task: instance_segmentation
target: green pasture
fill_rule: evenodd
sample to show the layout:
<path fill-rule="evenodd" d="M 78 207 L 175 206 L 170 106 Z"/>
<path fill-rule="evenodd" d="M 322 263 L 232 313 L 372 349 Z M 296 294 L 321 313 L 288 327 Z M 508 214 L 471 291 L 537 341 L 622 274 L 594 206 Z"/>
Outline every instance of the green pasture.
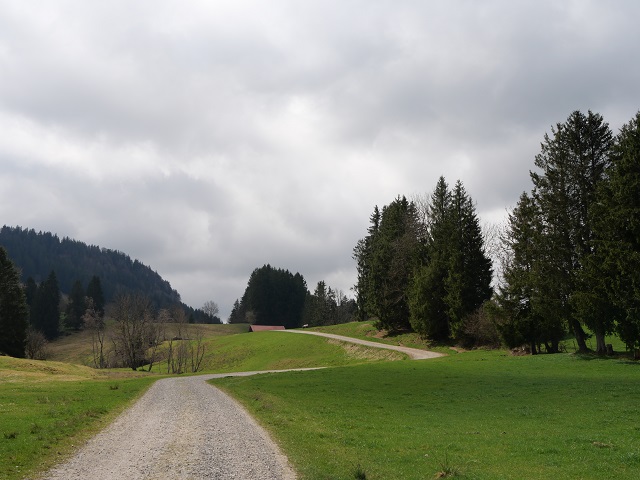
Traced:
<path fill-rule="evenodd" d="M 272 432 L 303 479 L 428 479 L 445 476 L 472 479 L 638 479 L 640 463 L 640 365 L 622 359 L 604 359 L 566 354 L 514 357 L 502 351 L 475 351 L 431 360 L 382 363 L 314 371 L 264 375 L 253 377 L 220 379 L 212 382 L 235 396 Z"/>
<path fill-rule="evenodd" d="M 233 335 L 208 337 L 205 342 L 205 354 L 201 372 L 225 372 L 267 370 L 280 370 L 296 368 L 307 368 L 325 366 L 341 366 L 372 362 L 408 359 L 405 354 L 335 341 L 329 341 L 325 338 L 274 331 L 266 331 Z M 166 361 L 160 363 L 152 370 L 158 372 L 166 372 Z"/>
<path fill-rule="evenodd" d="M 0 479 L 23 479 L 27 474 L 45 469 L 61 459 L 91 435 L 104 426 L 144 391 L 158 377 L 142 376 L 133 372 L 98 372 L 87 367 L 56 362 L 47 362 L 0 357 Z"/>
<path fill-rule="evenodd" d="M 339 335 L 386 344 L 435 351 L 449 355 L 455 355 L 456 351 L 446 345 L 439 345 L 422 338 L 416 332 L 401 332 L 391 333 L 384 331 L 378 331 L 375 327 L 373 321 L 362 321 L 335 325 L 309 328 L 309 330 Z"/>

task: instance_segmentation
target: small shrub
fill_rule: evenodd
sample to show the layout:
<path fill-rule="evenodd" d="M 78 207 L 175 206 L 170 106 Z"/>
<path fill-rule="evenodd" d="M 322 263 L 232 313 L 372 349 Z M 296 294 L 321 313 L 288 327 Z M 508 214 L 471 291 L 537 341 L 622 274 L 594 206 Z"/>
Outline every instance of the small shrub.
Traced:
<path fill-rule="evenodd" d="M 113 384 L 109 386 L 109 389 L 113 391 L 117 390 L 119 389 L 119 385 L 117 384 Z"/>
<path fill-rule="evenodd" d="M 4 438 L 8 440 L 11 439 L 16 439 L 19 434 L 19 432 L 15 431 L 11 431 L 13 432 L 8 432 L 4 433 Z"/>
<path fill-rule="evenodd" d="M 359 463 L 355 468 L 353 474 L 353 478 L 356 480 L 367 480 L 367 476 L 365 471 L 362 466 Z"/>
<path fill-rule="evenodd" d="M 39 433 L 42 429 L 42 427 L 36 423 L 32 423 L 30 427 L 30 433 L 33 434 Z"/>

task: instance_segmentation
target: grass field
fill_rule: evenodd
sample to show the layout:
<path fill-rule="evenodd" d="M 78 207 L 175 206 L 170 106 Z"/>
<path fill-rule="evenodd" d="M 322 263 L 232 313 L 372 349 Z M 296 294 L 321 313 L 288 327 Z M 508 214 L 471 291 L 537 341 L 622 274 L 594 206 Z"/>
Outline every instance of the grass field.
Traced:
<path fill-rule="evenodd" d="M 393 362 L 316 371 L 218 380 L 214 382 L 238 398 L 276 437 L 303 479 L 431 479 L 438 475 L 469 479 L 637 479 L 640 466 L 640 365 L 622 360 L 583 357 L 567 354 L 515 357 L 499 351 L 475 351 L 428 361 Z"/>
<path fill-rule="evenodd" d="M 48 348 L 49 354 L 48 359 L 50 360 L 76 364 L 81 365 L 92 365 L 92 360 L 91 335 L 90 331 L 81 331 L 64 336 L 49 344 Z M 222 325 L 216 324 L 198 324 L 197 328 L 201 329 L 206 338 L 210 339 L 230 335 L 247 332 L 249 327 L 245 324 Z M 113 322 L 109 321 L 108 326 L 109 330 L 113 328 Z M 169 324 L 167 333 L 171 335 L 171 324 Z M 110 346 L 110 342 L 107 342 L 107 346 Z"/>
<path fill-rule="evenodd" d="M 162 364 L 155 366 L 152 374 L 137 373 L 127 369 L 102 371 L 76 364 L 53 361 L 34 361 L 0 357 L 0 479 L 22 479 L 27 473 L 44 469 L 62 458 L 91 434 L 103 427 L 155 380 L 158 372 L 166 372 L 166 366 Z M 408 358 L 402 354 L 346 344 L 315 337 L 276 332 L 246 333 L 247 325 L 205 325 L 206 353 L 203 371 L 222 372 L 351 365 Z M 90 336 L 86 331 L 64 337 L 50 345 L 53 358 L 78 363 L 87 362 L 91 355 Z"/>
<path fill-rule="evenodd" d="M 341 366 L 372 362 L 409 359 L 406 355 L 395 352 L 382 350 L 334 341 L 312 336 L 303 336 L 280 332 L 267 331 L 234 335 L 218 335 L 205 337 L 205 354 L 200 373 L 211 372 L 224 372 L 302 368 L 325 366 Z M 152 371 L 167 373 L 167 360 L 158 362 Z"/>
<path fill-rule="evenodd" d="M 640 411 L 637 400 L 640 393 L 640 364 L 622 359 L 603 359 L 565 354 L 515 358 L 503 351 L 475 351 L 458 354 L 447 347 L 435 348 L 411 334 L 378 338 L 370 322 L 361 322 L 323 328 L 327 332 L 382 342 L 443 351 L 450 356 L 429 361 L 411 361 L 394 352 L 349 345 L 317 337 L 276 332 L 246 333 L 246 325 L 205 326 L 207 347 L 203 372 L 222 372 L 330 366 L 335 368 L 316 371 L 224 379 L 216 382 L 239 399 L 274 434 L 300 474 L 300 479 L 430 479 L 442 474 L 469 479 L 555 479 L 636 478 L 640 467 Z M 102 371 L 53 361 L 39 362 L 0 357 L 0 479 L 21 479 L 58 461 L 100 428 L 146 389 L 158 376 L 126 371 Z M 55 359 L 81 363 L 90 357 L 90 339 L 84 332 L 55 341 L 50 348 Z M 153 372 L 166 372 L 164 365 L 156 365 Z M 616 351 L 622 347 L 612 339 Z"/>
<path fill-rule="evenodd" d="M 0 479 L 22 479 L 28 473 L 47 468 L 73 450 L 74 446 L 105 425 L 120 411 L 147 388 L 155 378 L 130 372 L 98 372 L 87 367 L 56 362 L 46 362 L 0 357 Z"/>
<path fill-rule="evenodd" d="M 422 338 L 416 332 L 396 333 L 390 334 L 384 331 L 378 331 L 371 320 L 362 322 L 352 322 L 328 326 L 310 328 L 309 330 L 335 334 L 381 343 L 435 351 L 449 355 L 458 353 L 447 345 L 438 345 Z"/>

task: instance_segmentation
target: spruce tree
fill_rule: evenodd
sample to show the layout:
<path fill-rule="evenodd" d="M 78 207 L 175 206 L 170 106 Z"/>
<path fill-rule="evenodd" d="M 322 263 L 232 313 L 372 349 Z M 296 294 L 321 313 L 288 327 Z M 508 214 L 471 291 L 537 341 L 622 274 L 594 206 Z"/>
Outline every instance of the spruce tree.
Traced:
<path fill-rule="evenodd" d="M 416 271 L 411 284 L 410 298 L 411 326 L 422 335 L 435 340 L 445 341 L 452 337 L 458 338 L 466 319 L 491 297 L 492 291 L 491 285 L 492 275 L 491 261 L 485 253 L 483 237 L 473 202 L 460 181 L 455 184 L 454 191 L 450 191 L 444 177 L 440 177 L 432 195 L 427 220 L 426 254 L 421 260 L 421 265 Z"/>
<path fill-rule="evenodd" d="M 87 287 L 86 296 L 92 299 L 93 303 L 93 307 L 98 314 L 100 315 L 104 314 L 105 301 L 100 278 L 96 275 L 93 275 Z"/>
<path fill-rule="evenodd" d="M 9 258 L 5 249 L 0 246 L 0 353 L 19 358 L 25 357 L 25 348 L 28 326 L 28 310 L 25 293 L 20 283 L 19 273 Z"/>
<path fill-rule="evenodd" d="M 370 217 L 370 225 L 367 231 L 368 235 L 364 238 L 358 241 L 353 251 L 353 257 L 356 261 L 357 273 L 357 282 L 354 288 L 358 310 L 358 319 L 365 320 L 375 315 L 375 297 L 376 293 L 374 289 L 375 282 L 372 276 L 373 250 L 373 246 L 377 239 L 381 216 L 379 209 L 376 205 L 374 211 Z"/>
<path fill-rule="evenodd" d="M 451 226 L 449 213 L 451 209 L 451 193 L 444 177 L 440 177 L 432 195 L 427 217 L 426 257 L 418 268 L 413 278 L 409 295 L 410 317 L 412 328 L 422 336 L 435 340 L 442 341 L 449 339 L 451 333 L 448 312 L 449 308 L 445 299 L 447 295 L 446 282 L 449 272 L 451 252 L 450 250 Z"/>
<path fill-rule="evenodd" d="M 73 285 L 72 289 L 69 295 L 69 302 L 66 311 L 66 321 L 67 327 L 77 331 L 81 329 L 83 325 L 83 316 L 86 310 L 86 306 L 85 293 L 81 281 L 77 280 Z"/>
<path fill-rule="evenodd" d="M 594 277 L 598 279 L 598 287 L 606 289 L 608 301 L 616 308 L 612 311 L 617 321 L 615 328 L 621 339 L 632 349 L 640 349 L 640 268 L 640 111 L 632 120 L 622 128 L 616 138 L 604 181 L 601 186 L 593 215 L 596 231 L 596 251 L 592 264 Z"/>
<path fill-rule="evenodd" d="M 404 197 L 399 197 L 390 204 L 383 208 L 378 231 L 371 246 L 371 262 L 369 282 L 372 314 L 377 318 L 378 328 L 393 331 L 397 331 L 411 328 L 408 297 L 410 284 L 416 267 L 419 263 L 422 249 L 421 237 L 423 236 L 415 205 Z"/>
<path fill-rule="evenodd" d="M 60 305 L 60 291 L 58 285 L 57 278 L 54 271 L 51 271 L 46 281 L 40 284 L 31 310 L 32 314 L 31 322 L 34 328 L 42 332 L 48 340 L 56 338 L 59 334 L 60 322 L 59 303 Z"/>
<path fill-rule="evenodd" d="M 449 214 L 450 235 L 449 246 L 450 253 L 447 277 L 445 281 L 446 296 L 445 301 L 448 307 L 448 314 L 451 333 L 453 337 L 457 338 L 464 321 L 468 316 L 479 308 L 492 294 L 491 282 L 492 278 L 492 269 L 491 262 L 485 253 L 483 236 L 475 208 L 462 183 L 458 180 L 452 193 Z"/>
<path fill-rule="evenodd" d="M 575 306 L 580 297 L 572 298 L 581 288 L 579 276 L 587 258 L 592 252 L 593 230 L 592 219 L 589 212 L 595 201 L 596 190 L 603 177 L 608 164 L 612 141 L 612 133 L 602 117 L 589 111 L 587 115 L 575 110 L 564 123 L 556 125 L 551 137 L 546 133 L 539 153 L 534 160 L 539 171 L 530 173 L 534 186 L 533 195 L 542 216 L 543 234 L 541 238 L 541 249 L 545 256 L 537 283 L 548 295 L 545 305 L 550 306 L 542 315 L 552 314 L 571 328 L 581 351 L 588 351 L 579 313 Z"/>

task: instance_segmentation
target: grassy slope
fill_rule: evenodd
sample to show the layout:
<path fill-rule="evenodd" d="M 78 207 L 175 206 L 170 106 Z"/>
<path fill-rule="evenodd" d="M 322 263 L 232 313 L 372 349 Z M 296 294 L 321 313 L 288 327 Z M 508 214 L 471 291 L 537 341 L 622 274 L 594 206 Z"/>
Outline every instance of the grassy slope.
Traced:
<path fill-rule="evenodd" d="M 640 410 L 637 399 L 640 395 L 640 365 L 612 359 L 586 359 L 567 354 L 520 357 L 511 357 L 502 352 L 477 351 L 438 359 L 418 362 L 394 362 L 291 374 L 223 379 L 214 382 L 241 400 L 276 436 L 303 479 L 354 479 L 354 470 L 359 463 L 370 479 L 428 479 L 443 471 L 457 470 L 460 478 L 489 479 L 587 479 L 606 478 L 635 479 L 640 468 Z"/>
<path fill-rule="evenodd" d="M 353 322 L 342 324 L 327 326 L 310 328 L 310 330 L 340 335 L 387 344 L 436 351 L 447 354 L 454 354 L 457 352 L 446 346 L 432 344 L 430 341 L 423 339 L 417 334 L 413 332 L 396 334 L 388 334 L 384 331 L 380 332 L 375 328 L 372 321 L 365 321 L 361 322 Z"/>
<path fill-rule="evenodd" d="M 60 338 L 49 345 L 48 349 L 50 354 L 48 359 L 51 360 L 82 365 L 92 365 L 91 333 L 88 331 L 81 331 Z M 248 327 L 246 324 L 220 325 L 198 324 L 197 327 L 203 330 L 204 334 L 207 338 L 212 338 L 240 333 L 244 333 L 248 331 Z M 113 328 L 113 323 L 108 321 L 109 328 Z M 169 328 L 168 334 L 171 334 L 171 329 Z M 109 341 L 106 346 L 110 346 Z"/>
<path fill-rule="evenodd" d="M 207 338 L 205 356 L 202 372 L 225 372 L 281 369 L 352 365 L 365 362 L 406 359 L 405 355 L 394 352 L 380 350 L 337 342 L 328 341 L 324 338 L 279 332 L 266 331 L 239 335 L 220 336 Z M 156 371 L 166 372 L 166 362 L 159 364 Z"/>
<path fill-rule="evenodd" d="M 18 479 L 31 472 L 47 468 L 103 426 L 140 394 L 158 377 L 126 370 L 98 371 L 82 365 L 50 361 L 43 362 L 0 357 L 0 479 Z M 221 372 L 350 365 L 387 360 L 406 359 L 402 354 L 331 342 L 319 337 L 303 336 L 278 332 L 267 332 L 235 335 L 248 329 L 246 325 L 204 325 L 207 349 L 204 365 L 206 372 Z M 69 335 L 49 345 L 54 359 L 87 364 L 91 358 L 91 340 L 87 331 Z M 166 366 L 160 365 L 154 367 L 153 372 L 166 372 Z"/>
<path fill-rule="evenodd" d="M 47 362 L 0 357 L 0 479 L 20 479 L 30 472 L 41 470 L 48 467 L 71 451 L 73 447 L 104 426 L 120 411 L 147 388 L 154 379 L 134 372 L 98 372 L 87 367 L 56 362 Z"/>

